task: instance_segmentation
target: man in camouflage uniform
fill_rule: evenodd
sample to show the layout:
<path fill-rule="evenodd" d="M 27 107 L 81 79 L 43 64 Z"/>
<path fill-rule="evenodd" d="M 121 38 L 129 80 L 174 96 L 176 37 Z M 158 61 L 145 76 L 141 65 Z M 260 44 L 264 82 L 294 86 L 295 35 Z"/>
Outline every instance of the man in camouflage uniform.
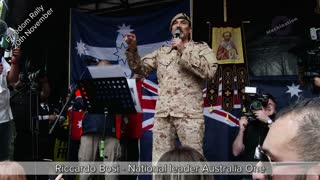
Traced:
<path fill-rule="evenodd" d="M 140 59 L 137 48 L 137 42 L 135 34 L 127 34 L 125 39 L 128 46 L 126 53 L 127 59 L 131 70 L 135 73 L 140 74 L 145 76 L 156 68 L 159 85 L 159 98 L 157 102 L 155 116 L 153 132 L 153 161 L 158 161 L 161 155 L 175 147 L 176 134 L 183 145 L 187 145 L 197 150 L 203 154 L 203 148 L 202 150 L 204 131 L 203 104 L 202 90 L 203 88 L 203 80 L 207 80 L 213 78 L 217 69 L 217 62 L 216 57 L 213 52 L 207 44 L 203 42 L 199 43 L 192 41 L 190 36 L 192 31 L 190 18 L 186 14 L 180 13 L 173 18 L 170 24 L 170 30 L 176 37 L 172 40 L 171 45 L 166 45 Z M 179 28 L 180 32 L 176 33 Z"/>

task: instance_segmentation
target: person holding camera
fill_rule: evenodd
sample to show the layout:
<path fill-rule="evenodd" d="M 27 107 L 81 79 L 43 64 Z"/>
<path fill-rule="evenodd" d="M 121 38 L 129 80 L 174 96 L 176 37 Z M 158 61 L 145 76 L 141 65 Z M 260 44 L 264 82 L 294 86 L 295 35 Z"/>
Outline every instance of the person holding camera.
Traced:
<path fill-rule="evenodd" d="M 233 155 L 237 157 L 240 156 L 240 159 L 244 161 L 255 161 L 259 160 L 255 153 L 261 146 L 268 132 L 269 128 L 273 121 L 273 119 L 276 113 L 276 102 L 273 96 L 269 94 L 263 94 L 262 96 L 266 99 L 266 103 L 262 105 L 261 109 L 257 110 L 252 110 L 253 116 L 251 117 L 245 115 L 240 118 L 239 127 L 240 128 L 237 137 L 233 143 L 232 150 Z"/>

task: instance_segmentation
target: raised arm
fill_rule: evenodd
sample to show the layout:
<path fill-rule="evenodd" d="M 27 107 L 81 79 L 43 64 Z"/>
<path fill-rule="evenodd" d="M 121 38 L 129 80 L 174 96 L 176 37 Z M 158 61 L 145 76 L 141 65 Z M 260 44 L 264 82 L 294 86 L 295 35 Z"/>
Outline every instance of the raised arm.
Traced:
<path fill-rule="evenodd" d="M 248 124 L 248 121 L 247 117 L 244 116 L 240 118 L 239 127 L 239 131 L 237 136 L 234 142 L 233 143 L 232 148 L 232 152 L 234 156 L 238 156 L 239 155 L 245 150 L 245 146 L 243 142 L 244 136 L 244 132 Z"/>
<path fill-rule="evenodd" d="M 9 72 L 8 73 L 7 79 L 9 83 L 16 83 L 18 81 L 19 77 L 19 61 L 21 56 L 21 52 L 19 48 L 15 49 L 12 49 L 12 55 L 11 64 L 11 68 Z"/>
<path fill-rule="evenodd" d="M 156 62 L 157 52 L 158 51 L 154 51 L 153 53 L 147 55 L 141 60 L 139 53 L 138 55 L 137 42 L 136 35 L 134 34 L 128 33 L 125 38 L 125 42 L 127 43 L 128 47 L 125 53 L 125 54 L 127 58 L 128 64 L 130 68 L 134 74 L 138 74 L 146 77 L 150 72 L 157 68 Z"/>

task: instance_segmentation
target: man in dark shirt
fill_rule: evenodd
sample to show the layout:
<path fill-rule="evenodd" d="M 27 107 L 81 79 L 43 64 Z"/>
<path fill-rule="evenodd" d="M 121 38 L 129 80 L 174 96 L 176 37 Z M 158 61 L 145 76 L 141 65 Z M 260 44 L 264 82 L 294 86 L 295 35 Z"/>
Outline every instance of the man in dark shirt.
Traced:
<path fill-rule="evenodd" d="M 253 111 L 255 116 L 255 120 L 249 121 L 247 116 L 243 116 L 240 118 L 238 135 L 233 143 L 232 150 L 234 156 L 238 157 L 242 161 L 259 161 L 259 159 L 256 155 L 256 150 L 261 147 L 268 132 L 269 128 L 273 121 L 276 111 L 276 102 L 273 96 L 269 94 L 264 94 L 268 99 L 267 105 L 260 110 Z M 252 178 L 248 176 L 248 180 Z"/>

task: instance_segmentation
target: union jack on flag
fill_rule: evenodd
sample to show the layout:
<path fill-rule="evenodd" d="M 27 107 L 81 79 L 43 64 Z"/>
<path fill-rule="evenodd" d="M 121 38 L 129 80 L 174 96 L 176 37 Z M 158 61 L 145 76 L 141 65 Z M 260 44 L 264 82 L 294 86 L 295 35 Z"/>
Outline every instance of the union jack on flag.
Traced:
<path fill-rule="evenodd" d="M 158 87 L 154 71 L 154 74 L 150 75 L 147 80 L 146 78 L 142 85 L 142 91 L 143 95 L 142 99 L 143 119 L 143 130 L 152 130 L 155 110 L 156 101 L 158 97 Z M 225 123 L 231 126 L 237 126 L 238 124 L 238 118 L 231 113 L 228 112 L 223 110 L 221 105 L 222 103 L 222 89 L 221 80 L 220 78 L 219 89 L 218 99 L 217 103 L 213 106 L 213 110 L 214 111 L 210 112 L 210 108 L 211 108 L 206 99 L 206 87 L 203 91 L 204 105 L 204 116 L 208 117 L 209 118 L 217 120 L 223 123 Z M 241 108 L 241 104 L 238 98 L 238 90 L 234 90 L 234 109 L 239 109 Z M 235 80 L 235 85 L 236 83 L 236 78 Z"/>

